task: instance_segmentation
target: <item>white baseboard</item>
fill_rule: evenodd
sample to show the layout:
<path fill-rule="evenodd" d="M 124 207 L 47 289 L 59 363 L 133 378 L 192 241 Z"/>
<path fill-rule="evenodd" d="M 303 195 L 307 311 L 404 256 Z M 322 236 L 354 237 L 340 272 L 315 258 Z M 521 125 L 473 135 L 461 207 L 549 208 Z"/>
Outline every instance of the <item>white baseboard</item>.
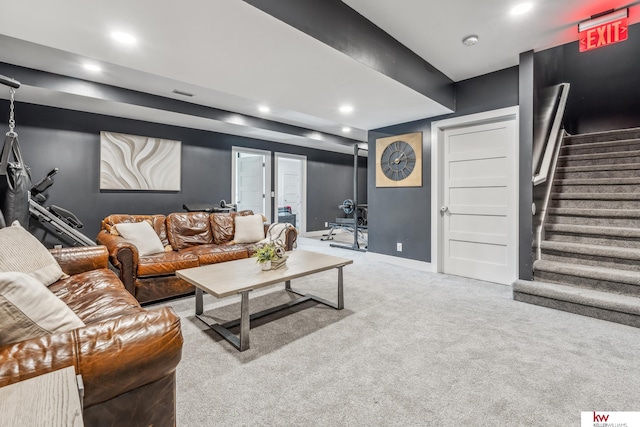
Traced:
<path fill-rule="evenodd" d="M 366 256 L 371 259 L 378 262 L 383 262 L 387 263 L 417 270 L 431 272 L 435 272 L 433 264 L 426 262 L 393 256 L 376 253 L 368 252 L 367 251 Z"/>

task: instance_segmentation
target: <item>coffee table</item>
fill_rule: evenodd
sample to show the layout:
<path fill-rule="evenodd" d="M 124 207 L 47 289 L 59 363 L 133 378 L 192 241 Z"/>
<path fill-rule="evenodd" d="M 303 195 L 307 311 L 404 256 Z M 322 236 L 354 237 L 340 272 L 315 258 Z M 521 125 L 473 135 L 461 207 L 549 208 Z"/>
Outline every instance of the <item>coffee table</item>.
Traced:
<path fill-rule="evenodd" d="M 312 300 L 339 310 L 344 309 L 343 292 L 343 266 L 354 263 L 352 260 L 304 250 L 287 251 L 288 258 L 284 266 L 273 270 L 263 271 L 253 258 L 230 261 L 176 271 L 176 275 L 196 287 L 195 311 L 197 317 L 242 352 L 250 348 L 250 321 L 260 318 L 284 309 Z M 291 287 L 291 280 L 334 268 L 338 270 L 338 287 L 337 304 L 314 295 L 296 290 Z M 220 299 L 240 293 L 241 299 L 240 318 L 224 323 L 211 322 L 203 316 L 203 295 L 204 291 Z M 281 305 L 252 314 L 249 310 L 249 291 L 284 282 L 285 290 L 301 296 L 301 297 Z M 241 325 L 238 337 L 228 329 Z"/>

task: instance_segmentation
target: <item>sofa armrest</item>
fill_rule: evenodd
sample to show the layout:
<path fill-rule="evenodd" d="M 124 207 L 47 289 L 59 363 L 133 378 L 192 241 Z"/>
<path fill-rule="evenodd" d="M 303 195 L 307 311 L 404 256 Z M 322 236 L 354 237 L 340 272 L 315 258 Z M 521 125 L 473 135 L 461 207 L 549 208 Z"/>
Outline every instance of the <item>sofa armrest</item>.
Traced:
<path fill-rule="evenodd" d="M 66 274 L 73 275 L 96 269 L 108 268 L 109 257 L 107 248 L 104 246 L 89 246 L 87 247 L 71 247 L 50 249 L 50 252 L 56 260 L 62 269 Z"/>
<path fill-rule="evenodd" d="M 286 231 L 286 245 L 285 250 L 290 251 L 297 247 L 296 240 L 297 242 L 298 232 L 296 228 L 292 228 Z"/>
<path fill-rule="evenodd" d="M 120 236 L 113 235 L 105 231 L 101 231 L 96 238 L 97 243 L 107 246 L 109 254 L 109 259 L 113 265 L 119 272 L 119 277 L 128 291 L 135 296 L 135 284 L 137 277 L 139 254 L 137 247 Z"/>
<path fill-rule="evenodd" d="M 180 319 L 170 307 L 165 307 L 123 316 L 83 327 L 69 332 L 49 335 L 0 347 L 0 387 L 70 366 L 74 366 L 77 374 L 81 374 L 85 387 L 84 404 L 85 408 L 102 402 L 160 379 L 172 373 L 181 359 L 183 340 L 180 327 Z"/>

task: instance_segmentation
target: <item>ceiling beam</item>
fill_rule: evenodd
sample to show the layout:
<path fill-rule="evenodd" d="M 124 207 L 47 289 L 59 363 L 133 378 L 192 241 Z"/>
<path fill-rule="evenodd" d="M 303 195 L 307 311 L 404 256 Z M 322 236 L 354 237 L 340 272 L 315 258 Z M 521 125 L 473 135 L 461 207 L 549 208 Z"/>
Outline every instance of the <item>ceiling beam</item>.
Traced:
<path fill-rule="evenodd" d="M 455 94 L 453 81 L 440 71 L 364 17 L 339 0 L 243 0 L 247 3 L 263 11 L 371 68 L 393 79 L 450 109 L 455 111 Z"/>

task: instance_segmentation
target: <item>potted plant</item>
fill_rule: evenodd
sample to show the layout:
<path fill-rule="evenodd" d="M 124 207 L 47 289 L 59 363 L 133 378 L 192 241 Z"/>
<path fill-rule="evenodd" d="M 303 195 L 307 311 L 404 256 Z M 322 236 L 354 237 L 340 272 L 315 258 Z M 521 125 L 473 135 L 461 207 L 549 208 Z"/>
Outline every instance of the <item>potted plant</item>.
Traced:
<path fill-rule="evenodd" d="M 271 261 L 277 257 L 275 245 L 271 244 L 266 244 L 258 249 L 254 255 L 253 255 L 256 259 L 257 263 L 261 264 L 262 270 L 271 270 Z"/>

